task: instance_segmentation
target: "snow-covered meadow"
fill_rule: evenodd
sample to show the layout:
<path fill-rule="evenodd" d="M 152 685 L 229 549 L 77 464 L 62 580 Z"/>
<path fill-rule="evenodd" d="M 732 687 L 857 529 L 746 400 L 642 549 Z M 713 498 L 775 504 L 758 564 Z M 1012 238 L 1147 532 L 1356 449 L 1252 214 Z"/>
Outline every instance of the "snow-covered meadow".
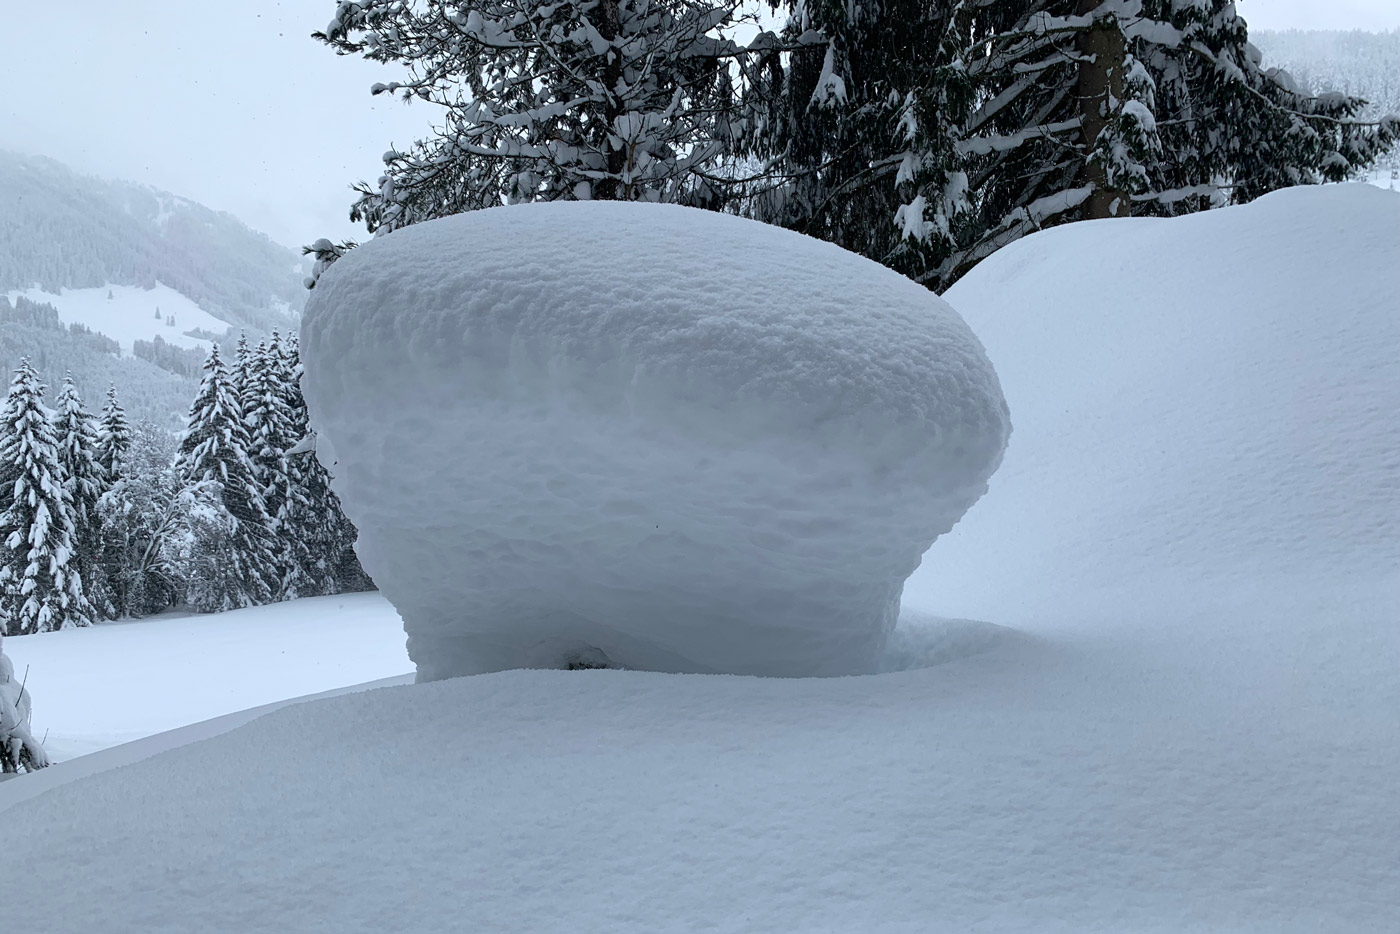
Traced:
<path fill-rule="evenodd" d="M 876 675 L 818 679 L 607 671 L 520 670 L 390 687 L 282 706 L 246 723 L 186 728 L 0 784 L 0 819 L 25 848 L 27 885 L 62 897 L 8 901 L 6 923 L 51 932 L 490 930 L 542 932 L 1387 931 L 1400 901 L 1400 803 L 1392 778 L 1400 764 L 1400 436 L 1399 195 L 1364 186 L 1280 191 L 1251 205 L 1173 220 L 1116 220 L 1063 227 L 1022 240 L 988 260 L 950 293 L 997 368 L 1016 429 L 985 497 L 928 552 Z M 402 671 L 401 637 L 373 597 L 298 602 L 225 616 L 269 615 L 240 645 L 198 639 L 211 659 L 194 677 L 240 684 L 238 699 L 204 697 L 202 711 L 253 699 L 247 684 L 310 691 Z M 91 666 L 130 671 L 116 637 L 154 626 L 232 628 L 207 620 L 172 619 L 6 641 L 19 667 L 29 662 L 37 726 L 56 715 L 55 734 L 81 739 L 85 715 L 117 732 L 107 699 L 38 673 L 90 637 L 108 641 Z M 265 674 L 294 632 L 306 634 L 294 656 L 327 664 L 318 678 Z M 168 666 L 153 665 L 128 702 L 158 707 L 191 682 L 158 692 Z M 950 622 L 915 609 L 985 619 Z"/>
<path fill-rule="evenodd" d="M 61 761 L 179 727 L 282 700 L 409 673 L 413 668 L 404 652 L 402 624 L 394 610 L 376 593 L 313 598 L 209 615 L 162 614 L 148 619 L 117 622 L 5 640 L 4 649 L 37 702 L 32 725 L 54 760 Z"/>
<path fill-rule="evenodd" d="M 18 296 L 54 306 L 64 324 L 80 324 L 117 340 L 124 354 L 131 354 L 135 340 L 152 340 L 158 336 L 168 343 L 187 348 L 208 348 L 210 341 L 190 336 L 187 332 L 197 329 L 222 336 L 230 325 L 206 311 L 185 295 L 166 285 L 158 283 L 152 288 L 114 284 L 88 288 L 65 288 L 53 293 L 40 288 L 10 291 L 8 296 L 12 302 Z M 173 315 L 174 325 L 167 323 Z"/>

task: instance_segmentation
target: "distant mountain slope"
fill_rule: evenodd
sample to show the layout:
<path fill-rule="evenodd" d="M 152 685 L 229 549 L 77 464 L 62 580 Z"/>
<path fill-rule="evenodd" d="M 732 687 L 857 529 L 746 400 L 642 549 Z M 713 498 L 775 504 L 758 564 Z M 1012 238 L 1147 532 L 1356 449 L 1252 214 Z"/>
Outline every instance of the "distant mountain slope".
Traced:
<path fill-rule="evenodd" d="M 100 412 L 109 383 L 116 386 L 120 401 L 133 421 L 148 421 L 169 429 L 182 429 L 189 406 L 197 391 L 199 382 L 192 375 L 172 373 L 145 359 L 120 353 L 117 341 L 76 325 L 65 325 L 51 306 L 19 299 L 15 304 L 0 292 L 0 384 L 0 394 L 8 383 L 11 372 L 22 357 L 28 357 L 49 389 L 45 400 L 52 406 L 62 377 L 70 371 L 90 412 Z"/>
<path fill-rule="evenodd" d="M 83 176 L 50 159 L 0 151 L 0 293 L 38 288 L 48 293 L 119 285 L 152 289 L 159 283 L 182 294 L 216 319 L 255 331 L 288 326 L 305 301 L 299 255 L 251 229 L 232 216 L 147 186 Z"/>

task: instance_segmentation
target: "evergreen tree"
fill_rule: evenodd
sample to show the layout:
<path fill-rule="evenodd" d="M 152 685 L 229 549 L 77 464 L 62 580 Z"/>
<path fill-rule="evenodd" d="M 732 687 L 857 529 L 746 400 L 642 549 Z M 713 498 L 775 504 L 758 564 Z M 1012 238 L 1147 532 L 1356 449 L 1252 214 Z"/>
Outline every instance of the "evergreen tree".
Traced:
<path fill-rule="evenodd" d="M 251 351 L 246 332 L 241 331 L 235 349 L 235 360 L 229 372 L 229 387 L 232 393 L 239 398 L 241 403 L 244 388 L 248 379 L 251 357 Z"/>
<path fill-rule="evenodd" d="M 57 399 L 57 416 L 54 423 L 60 469 L 71 502 L 75 550 L 72 561 L 83 582 L 85 593 L 98 616 L 114 619 L 115 611 L 104 583 L 101 560 L 103 549 L 101 518 L 97 504 L 110 485 L 109 475 L 97 457 L 98 435 L 93 416 L 87 412 L 70 376 L 66 376 Z"/>
<path fill-rule="evenodd" d="M 169 432 L 149 423 L 138 422 L 131 431 L 129 447 L 122 459 L 122 474 L 98 504 L 103 518 L 105 550 L 104 568 L 118 617 L 140 617 L 166 609 L 185 599 L 187 582 L 197 571 L 201 556 L 196 553 L 199 543 L 194 536 L 195 516 L 216 515 L 222 510 L 219 485 L 210 483 L 186 484 L 175 464 L 176 442 Z"/>
<path fill-rule="evenodd" d="M 44 388 L 27 359 L 16 371 L 0 416 L 0 485 L 7 493 L 4 512 L 0 514 L 0 624 L 8 634 L 25 634 L 91 624 L 94 613 L 84 594 L 82 579 L 74 565 L 75 534 L 71 499 L 63 476 L 57 441 L 49 415 L 42 403 Z"/>
<path fill-rule="evenodd" d="M 829 40 L 825 49 L 795 52 L 785 66 L 778 108 L 746 138 L 747 151 L 785 166 L 786 184 L 751 194 L 745 210 L 761 219 L 802 230 L 869 256 L 940 290 L 995 249 L 1041 227 L 1081 218 L 1178 214 L 1227 203 L 1242 203 L 1278 187 L 1344 179 L 1380 156 L 1400 134 L 1400 119 L 1360 120 L 1362 101 L 1342 95 L 1311 96 L 1294 88 L 1286 76 L 1263 68 L 1231 0 L 1019 0 L 975 4 L 959 0 L 807 0 L 792 3 L 788 37 L 818 29 Z"/>
<path fill-rule="evenodd" d="M 110 481 L 114 481 L 121 471 L 121 465 L 131 444 L 131 431 L 125 411 L 118 401 L 115 385 L 109 384 L 97 436 L 96 459 L 108 476 Z"/>
<path fill-rule="evenodd" d="M 188 430 L 180 445 L 178 459 L 180 474 L 187 484 L 217 484 L 215 508 L 196 514 L 196 537 L 190 565 L 191 576 L 187 583 L 187 601 L 203 611 L 226 610 L 268 602 L 278 588 L 276 544 L 249 457 L 250 441 L 237 395 L 232 391 L 229 374 L 215 343 L 208 358 L 201 389 L 191 408 Z"/>
<path fill-rule="evenodd" d="M 286 453 L 298 438 L 283 381 L 286 377 L 279 335 L 274 330 L 270 345 L 262 341 L 250 355 L 242 394 L 246 425 L 250 438 L 249 454 L 254 476 L 262 492 L 264 505 L 270 521 L 269 531 L 277 539 L 278 575 L 276 596 L 287 599 L 316 594 L 315 586 L 306 576 L 305 570 L 311 562 L 308 541 L 299 531 L 294 516 L 306 513 L 305 491 L 294 476 Z"/>
<path fill-rule="evenodd" d="M 443 120 L 434 137 L 386 154 L 384 172 L 375 186 L 361 184 L 350 215 L 373 232 L 386 232 L 420 221 L 509 202 L 588 199 L 659 201 L 714 205 L 730 181 L 734 148 L 747 98 L 739 91 L 777 51 L 778 39 L 765 32 L 744 46 L 727 37 L 738 27 L 756 22 L 741 0 L 573 0 L 548 4 L 519 0 L 462 0 L 452 3 L 407 4 L 397 0 L 339 3 L 332 24 L 316 37 L 340 54 L 359 54 L 373 61 L 406 66 L 405 79 L 375 86 L 372 90 L 441 105 Z M 305 251 L 317 256 L 315 275 L 349 245 L 319 241 Z"/>
<path fill-rule="evenodd" d="M 303 450 L 287 458 L 294 486 L 299 492 L 296 507 L 288 517 L 288 534 L 307 543 L 301 575 L 306 584 L 302 594 L 329 594 L 373 589 L 373 584 L 363 570 L 354 549 L 358 533 L 343 511 L 338 497 L 331 488 L 329 473 L 314 454 L 314 444 L 303 443 L 314 437 L 300 385 L 302 370 L 297 336 L 293 332 L 281 343 L 279 384 L 284 391 L 287 408 L 291 418 L 291 437 L 298 439 Z"/>

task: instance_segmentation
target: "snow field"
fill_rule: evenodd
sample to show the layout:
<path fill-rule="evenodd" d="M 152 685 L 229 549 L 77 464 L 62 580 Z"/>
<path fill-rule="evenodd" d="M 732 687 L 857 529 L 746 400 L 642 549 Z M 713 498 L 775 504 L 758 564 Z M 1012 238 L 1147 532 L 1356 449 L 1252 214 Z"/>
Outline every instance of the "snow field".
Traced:
<path fill-rule="evenodd" d="M 207 719 L 298 696 L 403 674 L 413 669 L 404 652 L 402 625 L 396 613 L 376 594 L 349 594 L 299 600 L 213 615 L 158 617 L 6 639 L 3 647 L 34 700 L 33 729 L 51 755 L 60 761 Z"/>
<path fill-rule="evenodd" d="M 131 354 L 135 339 L 151 340 L 158 334 L 165 342 L 188 348 L 208 348 L 208 342 L 188 336 L 185 332 L 200 328 L 221 335 L 229 328 L 229 324 L 205 311 L 183 294 L 159 282 L 153 290 L 133 286 L 111 285 L 82 289 L 63 289 L 57 294 L 37 288 L 7 292 L 11 303 L 17 295 L 55 307 L 64 324 L 78 323 L 111 337 L 119 343 L 124 354 Z M 166 317 L 175 315 L 175 327 L 166 326 Z M 161 315 L 159 321 L 153 316 L 158 307 Z"/>
<path fill-rule="evenodd" d="M 302 336 L 304 391 L 337 492 L 361 535 L 357 549 L 366 569 L 402 615 L 420 680 L 512 668 L 603 662 L 647 670 L 829 676 L 872 671 L 897 617 L 901 586 L 933 539 L 948 531 L 984 490 L 1010 431 L 1007 411 L 982 348 L 957 315 L 927 290 L 872 262 L 807 237 L 734 217 L 673 206 L 592 202 L 524 205 L 470 213 L 405 228 L 354 250 L 329 269 L 309 299 Z"/>

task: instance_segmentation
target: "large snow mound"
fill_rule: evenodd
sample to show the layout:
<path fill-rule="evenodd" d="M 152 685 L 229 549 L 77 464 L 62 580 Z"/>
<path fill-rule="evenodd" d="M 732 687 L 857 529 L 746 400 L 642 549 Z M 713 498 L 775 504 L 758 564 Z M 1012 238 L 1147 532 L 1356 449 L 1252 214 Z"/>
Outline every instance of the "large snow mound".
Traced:
<path fill-rule="evenodd" d="M 1076 619 L 1087 614 L 1171 625 L 1184 613 L 1268 604 L 1283 612 L 1351 605 L 1362 593 L 1395 616 L 1400 589 L 1400 196 L 1362 184 L 1282 190 L 1244 206 L 1174 219 L 1124 219 L 1068 225 L 1018 241 L 981 264 L 946 294 L 986 344 L 1019 425 L 989 494 L 954 532 L 937 543 L 906 589 L 906 601 L 1015 626 L 1054 613 Z"/>
<path fill-rule="evenodd" d="M 334 459 L 335 487 L 361 535 L 357 549 L 367 570 L 403 617 L 420 680 L 509 668 L 601 663 L 652 670 L 825 676 L 871 670 L 897 615 L 902 585 L 934 538 L 948 531 L 984 491 L 1010 432 L 1007 409 L 982 347 L 960 318 L 933 294 L 879 265 L 819 241 L 735 217 L 673 206 L 573 202 L 491 209 L 418 225 L 372 241 L 330 267 L 312 295 L 303 324 L 304 387 L 323 458 Z"/>

